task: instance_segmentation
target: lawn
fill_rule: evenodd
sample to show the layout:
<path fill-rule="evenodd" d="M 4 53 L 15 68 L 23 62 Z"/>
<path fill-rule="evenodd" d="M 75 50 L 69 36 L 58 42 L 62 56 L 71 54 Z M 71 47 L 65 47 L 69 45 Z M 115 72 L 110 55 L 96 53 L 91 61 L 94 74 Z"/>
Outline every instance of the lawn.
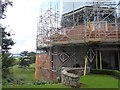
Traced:
<path fill-rule="evenodd" d="M 44 85 L 6 85 L 2 87 L 4 88 L 70 88 L 70 87 L 60 84 L 46 84 Z"/>
<path fill-rule="evenodd" d="M 81 84 L 82 82 L 82 87 L 85 88 L 118 88 L 118 79 L 115 78 L 111 76 L 107 75 L 88 75 L 84 76 L 81 76 L 80 79 Z M 119 82 L 120 82 L 120 81 L 119 80 Z"/>
<path fill-rule="evenodd" d="M 6 82 L 9 80 L 7 80 L 3 79 L 3 83 L 4 81 L 6 84 L 7 85 L 11 84 L 9 85 L 14 84 L 18 83 L 16 82 L 24 82 L 26 84 L 32 83 L 31 84 L 35 81 L 34 78 L 35 68 L 35 64 L 31 64 L 30 67 L 24 68 L 22 68 L 18 65 L 13 66 L 10 70 L 11 73 L 13 73 L 13 74 L 9 74 L 11 75 L 7 76 L 7 79 L 9 79 L 10 82 L 11 79 L 11 78 L 14 79 L 15 82 L 11 81 L 10 83 L 8 82 L 7 84 Z M 22 80 L 23 81 L 21 81 L 21 80 Z M 5 85 L 5 84 L 4 84 L 4 85 Z"/>
<path fill-rule="evenodd" d="M 35 68 L 35 64 L 31 64 L 30 67 L 26 68 L 21 68 L 17 65 L 13 66 L 13 69 L 12 67 L 11 71 L 11 73 L 12 71 L 15 76 L 24 78 L 25 80 L 29 82 L 29 81 L 33 81 L 34 79 Z"/>
<path fill-rule="evenodd" d="M 30 67 L 26 68 L 21 68 L 17 65 L 13 66 L 13 68 L 11 68 L 11 72 L 13 72 L 13 75 L 18 78 L 22 78 L 25 79 L 25 84 L 21 85 L 15 84 L 10 84 L 12 83 L 4 85 L 3 84 L 3 88 L 70 88 L 66 86 L 61 84 L 49 84 L 39 85 L 35 85 L 32 83 L 36 80 L 34 78 L 35 68 L 35 64 L 31 64 Z"/>
<path fill-rule="evenodd" d="M 32 83 L 36 80 L 34 80 L 35 64 L 31 64 L 29 68 L 21 68 L 17 65 L 13 66 L 13 68 L 11 68 L 11 70 L 13 73 L 15 77 L 19 78 L 23 78 L 25 80 L 25 84 L 21 85 L 17 84 L 9 84 L 3 85 L 3 88 L 70 88 L 70 87 L 60 84 L 61 83 L 55 84 L 49 84 L 35 85 Z M 118 88 L 118 79 L 115 78 L 111 76 L 107 75 L 87 75 L 85 76 L 81 76 L 80 78 L 81 88 Z"/>

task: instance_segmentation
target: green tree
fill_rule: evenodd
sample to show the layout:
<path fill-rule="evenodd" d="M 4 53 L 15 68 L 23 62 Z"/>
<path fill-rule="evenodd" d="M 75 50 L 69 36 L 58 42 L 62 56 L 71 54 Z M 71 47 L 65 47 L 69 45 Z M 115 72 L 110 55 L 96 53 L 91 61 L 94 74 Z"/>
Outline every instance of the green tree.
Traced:
<path fill-rule="evenodd" d="M 24 51 L 20 53 L 20 57 L 21 55 L 20 60 L 19 66 L 20 65 L 22 67 L 29 67 L 30 61 L 29 63 L 30 59 L 29 61 L 30 58 L 28 56 L 28 51 Z"/>
<path fill-rule="evenodd" d="M 20 57 L 21 56 L 19 65 L 23 67 L 26 67 L 33 63 L 35 63 L 36 55 L 36 54 L 37 53 L 33 52 L 24 51 L 20 53 Z"/>
<path fill-rule="evenodd" d="M 34 52 L 30 52 L 29 51 L 28 56 L 30 59 L 30 63 L 32 63 L 30 64 L 35 63 L 36 57 L 36 53 Z"/>
<path fill-rule="evenodd" d="M 15 44 L 12 38 L 10 38 L 11 34 L 10 33 L 5 31 L 6 28 L 1 27 L 2 31 L 2 48 L 1 46 L 2 50 L 2 67 L 3 77 L 7 75 L 8 73 L 9 75 L 9 67 L 13 66 L 14 64 L 15 59 L 14 59 L 9 51 L 14 44 Z"/>
<path fill-rule="evenodd" d="M 8 5 L 12 6 L 13 5 L 11 1 L 7 0 L 0 0 L 0 19 L 5 19 L 6 17 L 7 16 L 3 13 L 5 12 Z"/>
<path fill-rule="evenodd" d="M 12 38 L 9 37 L 13 34 L 9 34 L 11 33 L 5 31 L 6 28 L 1 27 L 2 31 L 2 54 L 8 53 L 11 48 L 11 46 L 13 46 L 15 44 Z"/>
<path fill-rule="evenodd" d="M 14 65 L 14 63 L 13 63 L 15 59 L 13 58 L 15 57 L 9 56 L 12 54 L 7 53 L 5 54 L 3 54 L 2 59 L 3 60 L 2 65 L 2 69 L 4 70 Z"/>
<path fill-rule="evenodd" d="M 9 51 L 14 44 L 15 44 L 12 38 L 10 38 L 12 34 L 9 32 L 5 31 L 6 29 L 6 27 L 2 26 L 0 22 L 1 39 L 2 37 L 1 41 L 2 40 L 1 46 L 2 52 L 1 51 L 2 57 L 2 63 L 3 77 L 5 72 L 6 74 L 9 70 L 9 67 L 13 66 L 14 62 L 14 58 L 12 57 L 10 52 Z M 7 16 L 3 13 L 6 11 L 8 5 L 11 5 L 12 7 L 12 2 L 11 2 L 8 0 L 0 0 L 0 19 L 5 19 L 6 17 Z"/>

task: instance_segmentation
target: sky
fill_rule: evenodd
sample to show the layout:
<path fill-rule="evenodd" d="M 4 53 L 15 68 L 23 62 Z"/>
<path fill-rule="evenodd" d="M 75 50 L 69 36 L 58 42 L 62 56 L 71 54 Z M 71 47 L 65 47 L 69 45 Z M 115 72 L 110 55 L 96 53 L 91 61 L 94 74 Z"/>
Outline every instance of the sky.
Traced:
<path fill-rule="evenodd" d="M 7 15 L 7 18 L 2 20 L 2 25 L 7 26 L 7 31 L 11 31 L 12 34 L 16 34 L 14 35 L 12 35 L 12 37 L 15 43 L 11 50 L 10 51 L 10 52 L 16 54 L 14 53 L 19 53 L 23 51 L 36 51 L 36 42 L 37 30 L 37 26 L 38 18 L 41 13 L 41 9 L 43 14 L 46 10 L 47 10 L 50 3 L 49 3 L 51 0 L 12 0 L 13 2 L 13 7 L 9 6 L 8 5 L 7 12 L 4 13 Z M 57 3 L 56 0 L 52 0 L 54 2 L 50 4 L 52 5 L 51 6 L 55 7 L 55 5 L 53 5 Z"/>
<path fill-rule="evenodd" d="M 51 0 L 12 0 L 13 2 L 13 7 L 10 7 L 10 5 L 7 9 L 7 13 L 6 11 L 7 18 L 2 21 L 2 23 L 6 26 L 10 25 L 9 26 L 11 27 L 8 27 L 8 31 L 10 31 L 10 29 L 12 29 L 11 33 L 16 34 L 11 37 L 14 39 L 15 44 L 10 51 L 12 53 L 19 53 L 23 51 L 36 51 L 36 44 L 37 28 L 37 24 L 38 18 L 42 9 L 43 12 L 48 9 L 48 8 L 49 3 L 47 2 Z M 56 0 L 53 0 L 52 6 L 55 7 Z M 69 0 L 66 0 L 66 2 L 69 2 Z M 78 1 L 83 1 L 81 0 L 77 0 Z M 73 1 L 77 1 L 75 0 L 73 0 Z M 61 6 L 62 8 L 62 3 Z M 60 0 L 62 1 L 64 0 Z"/>
<path fill-rule="evenodd" d="M 11 27 L 8 27 L 8 31 L 11 31 L 11 33 L 16 34 L 11 37 L 14 39 L 15 44 L 10 51 L 12 53 L 19 53 L 23 51 L 35 51 L 36 49 L 36 42 L 37 26 L 37 21 L 40 11 L 42 1 L 40 0 L 12 0 L 13 2 L 13 7 L 10 7 L 10 5 L 7 9 L 7 13 L 6 11 L 7 18 L 3 20 L 3 24 L 6 26 L 10 25 L 9 26 Z M 45 7 L 43 6 L 42 6 L 43 8 Z M 10 30 L 11 28 L 12 30 L 12 31 Z"/>

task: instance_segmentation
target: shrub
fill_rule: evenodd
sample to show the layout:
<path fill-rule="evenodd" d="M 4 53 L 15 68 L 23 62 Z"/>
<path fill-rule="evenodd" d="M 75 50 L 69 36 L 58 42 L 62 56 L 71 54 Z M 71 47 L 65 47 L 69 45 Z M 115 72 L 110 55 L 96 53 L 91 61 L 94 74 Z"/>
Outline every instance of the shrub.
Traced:
<path fill-rule="evenodd" d="M 14 84 L 22 85 L 25 84 L 25 78 L 21 77 L 15 79 L 14 77 Z"/>
<path fill-rule="evenodd" d="M 22 85 L 25 84 L 25 78 L 21 76 L 22 77 L 17 77 L 11 74 L 9 75 L 7 75 L 7 76 L 3 78 L 3 82 L 2 83 L 3 85 L 14 84 Z"/>
<path fill-rule="evenodd" d="M 46 81 L 35 80 L 37 81 L 33 81 L 33 84 L 36 85 L 42 85 L 50 83 Z"/>
<path fill-rule="evenodd" d="M 14 78 L 13 77 L 10 77 L 6 78 L 6 79 L 8 83 L 12 83 L 14 80 Z"/>
<path fill-rule="evenodd" d="M 53 84 L 58 84 L 58 81 L 51 81 L 48 83 Z"/>
<path fill-rule="evenodd" d="M 2 85 L 7 85 L 8 83 L 6 79 L 2 79 Z"/>
<path fill-rule="evenodd" d="M 120 72 L 116 70 L 112 70 L 102 69 L 104 70 L 96 69 L 92 69 L 91 68 L 90 73 L 95 74 L 100 74 L 111 75 L 119 79 L 120 79 Z"/>
<path fill-rule="evenodd" d="M 8 74 L 10 75 L 3 76 L 3 77 L 2 80 L 3 78 L 3 83 L 12 83 L 14 80 L 14 78 L 12 74 Z"/>

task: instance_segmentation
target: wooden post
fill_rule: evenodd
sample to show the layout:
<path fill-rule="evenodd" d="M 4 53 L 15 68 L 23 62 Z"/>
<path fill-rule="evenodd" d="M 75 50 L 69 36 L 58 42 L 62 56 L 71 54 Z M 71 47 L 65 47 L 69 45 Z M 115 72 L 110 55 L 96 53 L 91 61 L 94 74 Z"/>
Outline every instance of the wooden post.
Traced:
<path fill-rule="evenodd" d="M 100 52 L 100 68 L 102 71 L 102 60 L 101 49 Z"/>
<path fill-rule="evenodd" d="M 96 69 L 98 69 L 98 61 L 97 50 L 96 53 Z"/>
<path fill-rule="evenodd" d="M 86 74 L 87 63 L 88 59 L 87 61 L 87 56 L 85 56 L 85 62 L 84 73 L 84 77 Z"/>

